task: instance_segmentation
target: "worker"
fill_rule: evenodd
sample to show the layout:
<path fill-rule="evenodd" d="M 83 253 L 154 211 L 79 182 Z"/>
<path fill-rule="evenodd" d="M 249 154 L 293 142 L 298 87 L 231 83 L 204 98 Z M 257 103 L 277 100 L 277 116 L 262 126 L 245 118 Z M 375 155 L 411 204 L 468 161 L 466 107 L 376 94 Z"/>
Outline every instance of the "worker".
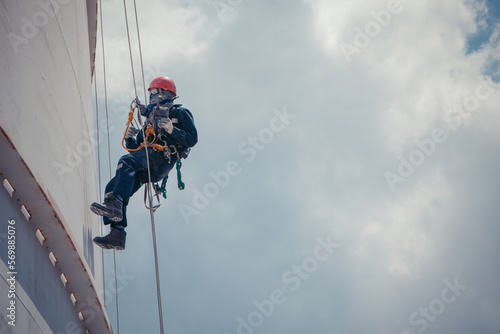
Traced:
<path fill-rule="evenodd" d="M 145 183 L 150 182 L 155 183 L 165 178 L 180 158 L 186 157 L 190 150 L 198 141 L 197 132 L 191 112 L 179 104 L 174 104 L 174 100 L 178 97 L 175 83 L 171 78 L 163 76 L 154 79 L 148 89 L 150 95 L 148 107 L 141 105 L 136 97 L 136 101 L 142 116 L 147 117 L 142 131 L 130 125 L 125 135 L 125 147 L 131 151 L 119 159 L 115 176 L 110 180 L 105 189 L 105 196 L 103 204 L 93 202 L 90 208 L 95 214 L 103 216 L 104 225 L 111 225 L 110 233 L 106 236 L 93 238 L 94 243 L 104 249 L 125 250 L 126 234 L 125 229 L 127 225 L 126 210 L 130 197 Z M 154 147 L 145 144 L 143 132 L 145 133 L 148 126 L 155 132 L 148 134 L 146 143 L 160 144 Z M 146 150 L 148 151 L 150 177 L 148 173 L 148 168 Z M 157 148 L 163 146 L 163 151 Z"/>

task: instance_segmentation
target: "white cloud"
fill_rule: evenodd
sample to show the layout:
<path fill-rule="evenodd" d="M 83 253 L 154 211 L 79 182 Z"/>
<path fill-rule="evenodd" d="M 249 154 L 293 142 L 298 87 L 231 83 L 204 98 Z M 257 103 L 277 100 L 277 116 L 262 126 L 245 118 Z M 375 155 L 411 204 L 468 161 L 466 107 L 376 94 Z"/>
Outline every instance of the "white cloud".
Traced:
<path fill-rule="evenodd" d="M 280 284 L 280 273 L 304 259 L 317 236 L 331 233 L 341 245 L 339 253 L 302 285 L 259 331 L 301 333 L 305 327 L 320 332 L 367 333 L 396 333 L 408 327 L 408 314 L 431 301 L 446 279 L 474 271 L 466 283 L 471 286 L 497 284 L 481 276 L 494 275 L 494 270 L 470 260 L 482 256 L 492 259 L 499 252 L 494 242 L 496 207 L 491 198 L 496 198 L 495 179 L 500 163 L 495 154 L 499 144 L 499 85 L 489 82 L 495 90 L 454 130 L 443 119 L 444 113 L 474 94 L 485 78 L 485 70 L 498 56 L 497 33 L 481 49 L 467 54 L 467 38 L 484 24 L 484 7 L 474 2 L 401 0 L 401 10 L 348 61 L 340 48 L 341 42 L 353 44 L 357 27 L 364 31 L 370 21 L 378 22 L 372 13 L 388 10 L 390 1 L 341 1 L 307 0 L 282 4 L 240 1 L 230 21 L 220 21 L 212 2 L 180 1 L 166 2 L 153 1 L 140 8 L 146 65 L 159 75 L 174 73 L 185 105 L 193 111 L 200 133 L 200 141 L 185 164 L 187 189 L 179 195 L 172 185 L 168 200 L 156 215 L 166 222 L 160 229 L 164 234 L 165 275 L 176 279 L 169 282 L 169 302 L 179 301 L 176 317 L 170 316 L 171 326 L 185 332 L 199 332 L 196 322 L 181 314 L 190 314 L 193 302 L 206 313 L 196 317 L 204 331 L 222 332 L 236 329 L 236 316 L 249 314 L 248 306 Z M 244 169 L 188 227 L 177 212 L 179 203 L 190 202 L 193 187 L 202 188 L 210 179 L 208 172 L 221 170 L 229 160 L 238 160 Z M 447 137 L 392 194 L 383 175 L 386 170 L 397 172 L 399 155 L 406 157 L 419 148 L 415 141 L 430 138 L 435 128 L 446 130 Z M 274 108 L 284 108 L 297 116 L 251 163 L 237 152 L 237 145 L 268 125 Z M 122 28 L 110 31 L 109 47 L 116 54 L 110 67 L 115 97 L 129 89 L 129 62 Z M 463 251 L 463 241 L 471 232 L 467 223 L 480 215 L 475 208 L 481 208 L 481 217 L 473 234 L 490 246 L 490 254 L 476 245 Z M 443 331 L 452 332 L 472 319 L 458 316 L 451 307 Z M 148 218 L 138 199 L 132 208 Z M 197 286 L 186 298 L 185 286 Z M 138 262 L 145 251 L 136 249 Z M 493 323 L 490 310 L 484 314 Z"/>
<path fill-rule="evenodd" d="M 151 79 L 158 75 L 172 75 L 174 63 L 183 62 L 185 66 L 202 61 L 204 53 L 218 33 L 222 25 L 211 6 L 197 4 L 179 0 L 167 3 L 159 0 L 149 1 L 147 6 L 138 6 L 138 17 L 141 42 L 141 47 L 145 73 L 146 87 L 148 86 Z M 119 2 L 105 2 L 103 6 L 105 44 L 106 52 L 106 69 L 109 82 L 114 84 L 109 85 L 109 92 L 112 99 L 125 90 L 130 90 L 132 76 L 129 52 L 129 46 L 126 36 L 126 27 L 123 3 Z M 128 21 L 136 80 L 141 97 L 142 95 L 142 77 L 140 64 L 139 45 L 133 4 L 127 4 Z M 98 49 L 97 58 L 101 56 L 100 45 L 98 42 Z M 110 16 L 114 19 L 105 19 Z"/>

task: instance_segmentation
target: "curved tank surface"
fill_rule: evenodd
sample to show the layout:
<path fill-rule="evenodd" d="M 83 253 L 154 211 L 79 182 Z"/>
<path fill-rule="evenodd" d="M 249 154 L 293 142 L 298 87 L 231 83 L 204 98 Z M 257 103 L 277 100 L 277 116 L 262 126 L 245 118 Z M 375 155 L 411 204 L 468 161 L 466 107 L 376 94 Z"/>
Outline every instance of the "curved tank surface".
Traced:
<path fill-rule="evenodd" d="M 103 301 L 101 252 L 93 246 L 92 238 L 99 234 L 100 220 L 89 211 L 88 206 L 97 196 L 93 106 L 92 101 L 92 77 L 96 41 L 97 1 L 60 0 L 16 1 L 0 0 L 0 187 L 0 333 L 112 333 Z"/>

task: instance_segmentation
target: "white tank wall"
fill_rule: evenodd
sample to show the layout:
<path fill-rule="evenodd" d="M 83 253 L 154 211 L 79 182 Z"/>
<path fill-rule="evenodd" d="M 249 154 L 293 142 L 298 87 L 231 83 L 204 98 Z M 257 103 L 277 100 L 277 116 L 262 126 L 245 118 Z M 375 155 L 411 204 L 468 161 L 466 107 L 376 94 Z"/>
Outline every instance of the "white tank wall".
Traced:
<path fill-rule="evenodd" d="M 28 166 L 60 217 L 69 228 L 75 241 L 81 249 L 94 272 L 100 268 L 100 256 L 94 256 L 91 236 L 97 234 L 100 222 L 88 209 L 90 203 L 97 198 L 95 175 L 95 157 L 94 146 L 88 135 L 94 128 L 91 82 L 91 61 L 90 57 L 87 8 L 86 1 L 64 0 L 18 1 L 0 0 L 0 124 Z M 79 159 L 69 152 L 77 152 Z M 96 275 L 96 281 L 100 282 L 100 275 Z"/>

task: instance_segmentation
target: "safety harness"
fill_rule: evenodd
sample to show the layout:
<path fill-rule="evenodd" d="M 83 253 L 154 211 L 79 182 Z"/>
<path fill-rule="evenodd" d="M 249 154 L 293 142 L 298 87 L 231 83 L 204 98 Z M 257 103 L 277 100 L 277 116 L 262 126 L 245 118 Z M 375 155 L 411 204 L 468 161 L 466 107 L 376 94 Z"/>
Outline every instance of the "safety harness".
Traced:
<path fill-rule="evenodd" d="M 137 103 L 135 99 L 131 105 L 131 109 L 128 116 L 127 124 L 122 141 L 122 147 L 129 152 L 134 152 L 146 147 L 152 147 L 155 151 L 162 152 L 165 158 L 170 163 L 173 155 L 177 157 L 176 167 L 177 173 L 178 189 L 182 190 L 186 187 L 182 180 L 181 170 L 182 164 L 181 159 L 187 158 L 191 148 L 186 148 L 180 145 L 168 144 L 164 133 L 159 124 L 169 120 L 170 112 L 181 106 L 181 104 L 173 105 L 171 108 L 163 107 L 158 104 L 147 114 L 147 118 L 145 126 L 145 138 L 137 148 L 133 149 L 127 148 L 125 145 L 125 138 L 127 133 L 134 118 L 134 109 L 141 108 Z M 153 186 L 158 203 L 160 193 L 166 200 L 167 196 L 166 185 L 168 178 L 168 173 L 159 186 L 157 181 Z M 145 200 L 147 197 L 147 187 L 145 193 Z M 163 145 L 158 142 L 164 142 L 167 145 Z M 156 205 L 153 210 L 160 206 Z"/>

